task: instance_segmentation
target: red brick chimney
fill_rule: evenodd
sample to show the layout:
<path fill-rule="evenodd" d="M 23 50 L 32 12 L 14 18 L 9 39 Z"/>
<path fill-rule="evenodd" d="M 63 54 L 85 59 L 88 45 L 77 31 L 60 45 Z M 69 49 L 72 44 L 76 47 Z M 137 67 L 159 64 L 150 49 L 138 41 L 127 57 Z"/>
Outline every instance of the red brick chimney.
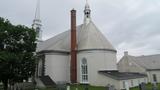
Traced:
<path fill-rule="evenodd" d="M 71 69 L 70 74 L 71 83 L 77 83 L 77 52 L 76 47 L 77 49 L 76 45 L 77 47 L 76 34 L 76 10 L 72 9 L 74 10 L 71 10 L 71 53 L 70 51 L 71 57 L 70 71 Z"/>

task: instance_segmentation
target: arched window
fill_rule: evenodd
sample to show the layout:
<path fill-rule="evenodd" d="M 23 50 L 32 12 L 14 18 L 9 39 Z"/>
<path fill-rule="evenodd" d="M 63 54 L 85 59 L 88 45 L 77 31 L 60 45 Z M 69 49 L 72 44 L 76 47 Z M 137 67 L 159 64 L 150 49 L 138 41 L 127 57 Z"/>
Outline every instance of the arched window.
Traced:
<path fill-rule="evenodd" d="M 88 67 L 86 58 L 83 58 L 81 61 L 81 82 L 84 83 L 88 83 Z"/>

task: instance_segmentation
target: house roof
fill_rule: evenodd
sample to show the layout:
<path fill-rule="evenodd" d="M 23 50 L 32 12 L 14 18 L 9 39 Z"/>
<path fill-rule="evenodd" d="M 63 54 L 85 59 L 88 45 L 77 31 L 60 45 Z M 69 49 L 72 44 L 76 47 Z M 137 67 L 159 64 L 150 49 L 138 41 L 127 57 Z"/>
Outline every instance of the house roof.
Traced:
<path fill-rule="evenodd" d="M 122 57 L 122 59 L 120 61 L 124 59 L 124 58 L 124 57 L 128 57 L 126 58 L 125 59 L 131 60 L 129 61 L 133 61 L 137 64 L 143 68 L 147 70 L 160 70 L 160 54 L 155 54 L 157 55 L 151 55 L 143 56 L 145 55 L 141 56 L 137 56 L 125 55 L 126 56 Z"/>
<path fill-rule="evenodd" d="M 99 73 L 111 78 L 118 80 L 123 80 L 134 79 L 147 77 L 147 75 L 138 73 L 124 72 L 120 72 L 115 70 L 113 71 L 114 70 L 110 71 L 107 70 L 103 71 L 99 71 Z"/>
<path fill-rule="evenodd" d="M 82 50 L 95 49 L 93 50 L 99 49 L 103 49 L 107 50 L 116 51 L 115 49 L 102 33 L 101 33 L 92 21 L 91 20 L 88 24 L 84 24 L 77 26 L 77 48 L 78 50 Z M 45 41 L 38 44 L 37 47 L 37 52 L 38 52 L 46 50 L 64 51 L 68 51 L 69 52 L 70 50 L 70 30 L 66 31 L 60 34 Z"/>
<path fill-rule="evenodd" d="M 154 55 L 142 56 L 134 57 L 135 59 L 133 59 L 136 63 L 148 70 L 158 70 L 159 69 L 160 71 L 160 54 L 156 54 L 158 55 Z M 133 57 L 132 57 L 132 58 L 133 58 Z"/>

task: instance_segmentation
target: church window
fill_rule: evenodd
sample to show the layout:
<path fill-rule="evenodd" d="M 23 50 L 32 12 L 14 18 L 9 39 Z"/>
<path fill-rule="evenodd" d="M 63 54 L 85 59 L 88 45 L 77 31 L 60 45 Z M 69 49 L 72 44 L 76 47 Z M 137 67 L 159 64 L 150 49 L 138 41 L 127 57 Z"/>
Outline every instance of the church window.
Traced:
<path fill-rule="evenodd" d="M 40 33 L 40 28 L 38 26 L 36 29 L 36 34 L 38 38 Z"/>
<path fill-rule="evenodd" d="M 87 14 L 87 18 L 89 18 L 89 12 L 85 13 Z"/>
<path fill-rule="evenodd" d="M 81 82 L 83 83 L 87 83 L 88 81 L 88 67 L 86 58 L 83 58 L 81 61 Z"/>

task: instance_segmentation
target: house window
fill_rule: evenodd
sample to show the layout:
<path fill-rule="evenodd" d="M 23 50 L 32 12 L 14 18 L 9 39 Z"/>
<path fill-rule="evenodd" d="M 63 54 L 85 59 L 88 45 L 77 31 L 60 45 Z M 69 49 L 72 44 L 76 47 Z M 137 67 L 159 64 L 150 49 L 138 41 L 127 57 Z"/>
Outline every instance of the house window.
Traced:
<path fill-rule="evenodd" d="M 88 69 L 87 62 L 86 58 L 83 58 L 81 61 L 81 82 L 84 83 L 88 83 Z"/>
<path fill-rule="evenodd" d="M 144 81 L 146 84 L 146 79 L 144 77 Z"/>
<path fill-rule="evenodd" d="M 138 84 L 140 84 L 141 83 L 139 79 L 138 80 Z"/>
<path fill-rule="evenodd" d="M 153 81 L 156 82 L 157 82 L 157 78 L 156 74 L 153 74 Z"/>
<path fill-rule="evenodd" d="M 125 81 L 123 81 L 123 88 L 126 88 L 125 83 Z"/>
<path fill-rule="evenodd" d="M 131 86 L 133 87 L 134 86 L 133 81 L 132 79 L 131 81 Z"/>

